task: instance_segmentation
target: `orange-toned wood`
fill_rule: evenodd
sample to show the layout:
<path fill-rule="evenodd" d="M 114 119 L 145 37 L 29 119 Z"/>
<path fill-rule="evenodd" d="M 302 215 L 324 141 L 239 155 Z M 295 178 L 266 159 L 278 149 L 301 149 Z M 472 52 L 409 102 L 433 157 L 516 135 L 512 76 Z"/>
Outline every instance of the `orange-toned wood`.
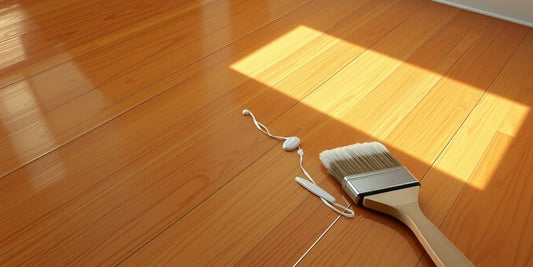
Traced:
<path fill-rule="evenodd" d="M 291 265 L 303 256 L 302 264 L 416 265 L 424 251 L 409 230 L 393 219 L 356 207 L 357 218 L 338 220 L 305 258 L 303 254 L 337 216 L 292 180 L 300 174 L 297 154 L 281 151 L 279 143 L 260 134 L 240 111 L 248 107 L 276 134 L 301 136 L 305 150 L 305 165 L 317 181 L 341 201 L 341 191 L 316 158 L 320 151 L 349 143 L 379 139 L 422 180 L 421 207 L 476 265 L 486 265 L 484 255 L 503 239 L 510 248 L 520 245 L 523 249 L 500 249 L 492 257 L 526 265 L 533 238 L 525 228 L 531 214 L 517 202 L 527 203 L 533 193 L 517 185 L 528 186 L 523 174 L 529 171 L 528 130 L 520 124 L 529 119 L 528 85 L 531 67 L 531 31 L 526 28 L 422 0 L 338 1 L 218 1 L 192 2 L 185 6 L 160 0 L 136 20 L 107 29 L 105 23 L 94 22 L 91 31 L 104 30 L 94 39 L 69 37 L 70 50 L 55 53 L 51 44 L 34 40 L 35 47 L 46 48 L 23 64 L 4 69 L 0 98 L 17 100 L 0 106 L 3 176 L 0 180 L 0 262 L 4 264 L 79 265 L 113 264 L 252 265 Z M 490 218 L 480 220 L 487 231 L 481 235 L 466 221 L 493 193 L 499 201 L 519 208 L 502 210 L 496 205 L 486 213 L 501 218 L 502 226 L 516 220 L 517 230 L 501 231 L 488 223 Z M 493 183 L 483 183 L 494 172 L 482 166 L 495 164 L 513 141 L 511 136 L 518 136 L 517 147 L 508 166 L 517 166 L 517 173 Z M 44 11 L 13 21 L 13 26 L 42 21 L 53 24 L 54 15 L 67 16 L 74 5 L 54 6 L 55 0 L 39 1 Z M 123 9 L 109 9 L 108 14 L 120 17 L 129 5 L 141 4 L 133 12 L 143 12 L 144 1 L 129 2 Z M 473 173 L 472 178 L 461 180 L 457 173 Z M 86 7 L 99 8 L 96 1 L 85 1 Z M 509 94 L 509 88 L 524 88 L 519 94 Z M 461 162 L 462 155 L 473 156 L 472 161 Z M 494 173 L 506 173 L 509 168 L 497 168 Z M 472 142 L 475 151 L 463 151 Z M 499 122 L 496 131 L 489 117 Z M 23 34 L 40 34 L 36 28 Z M 108 5 L 120 5 L 123 0 L 115 0 Z M 507 197 L 518 191 L 521 197 Z M 450 167 L 457 164 L 459 172 Z"/>
<path fill-rule="evenodd" d="M 0 51 L 7 51 L 22 50 L 24 53 L 17 57 L 10 58 L 10 60 L 2 60 L 0 66 L 5 70 L 9 71 L 19 67 L 23 67 L 27 64 L 67 52 L 77 46 L 90 44 L 97 49 L 98 43 L 93 41 L 120 31 L 127 32 L 129 27 L 133 24 L 144 22 L 150 25 L 149 19 L 168 16 L 174 13 L 180 14 L 179 10 L 187 10 L 193 7 L 202 6 L 200 1 L 189 3 L 185 1 L 167 1 L 161 0 L 151 1 L 133 0 L 126 3 L 122 1 L 96 1 L 92 4 L 74 5 L 75 9 L 59 14 L 48 14 L 44 20 L 38 20 L 33 23 L 39 25 L 38 31 L 29 29 L 8 38 L 0 43 Z M 31 17 L 32 8 L 27 11 L 24 7 L 25 3 L 19 3 L 13 11 Z"/>
<path fill-rule="evenodd" d="M 34 31 L 39 29 L 39 24 L 42 24 L 45 19 L 50 17 L 53 13 L 55 15 L 67 13 L 78 8 L 93 4 L 101 4 L 95 1 L 88 2 L 75 0 L 69 1 L 20 1 L 15 0 L 11 1 L 2 1 L 0 8 L 0 15 L 2 18 L 2 24 L 0 25 L 0 29 L 2 33 L 0 36 L 1 41 L 7 40 L 13 37 L 18 36 L 25 32 Z"/>
<path fill-rule="evenodd" d="M 22 144 L 31 140 L 32 145 L 19 148 L 12 153 L 1 154 L 0 173 L 5 174 L 48 152 L 99 125 L 113 118 L 198 72 L 222 61 L 232 51 L 228 48 L 200 63 L 195 62 L 233 41 L 254 30 L 257 24 L 267 23 L 273 19 L 263 14 L 260 7 L 243 9 L 230 20 L 226 16 L 218 15 L 220 8 L 207 8 L 193 12 L 186 19 L 176 20 L 177 25 L 170 23 L 131 42 L 125 42 L 109 46 L 95 54 L 64 63 L 2 89 L 0 97 L 8 108 L 0 110 L 8 135 L 2 136 L 0 147 L 6 151 L 8 146 Z M 271 3 L 269 12 L 284 12 L 303 3 L 291 0 Z M 237 51 L 243 56 L 261 45 L 260 40 L 269 40 L 270 36 L 265 33 L 255 46 L 248 42 Z M 201 31 L 191 31 L 189 24 L 199 24 L 203 15 L 207 16 L 206 27 Z M 243 17 L 247 18 L 230 25 L 221 26 Z M 202 38 L 195 40 L 205 33 L 214 32 Z M 42 129 L 45 124 L 48 128 L 39 132 L 35 129 Z M 161 40 L 154 45 L 154 40 Z M 36 138 L 36 135 L 45 137 Z"/>
<path fill-rule="evenodd" d="M 487 29 L 490 19 L 480 16 L 474 16 L 463 12 L 453 19 L 446 27 L 427 42 L 410 57 L 406 61 L 411 64 L 404 64 L 375 89 L 355 107 L 349 121 L 355 126 L 366 129 L 378 137 L 388 134 L 387 128 L 394 126 L 401 122 L 399 114 L 407 114 L 430 89 L 442 75 L 421 71 L 415 66 L 423 66 L 437 73 L 445 73 L 470 47 L 479 36 L 479 31 Z M 252 264 L 285 265 L 293 264 L 314 241 L 309 241 L 304 249 L 294 246 L 289 240 L 300 240 L 304 234 L 312 234 L 322 230 L 326 227 L 313 224 L 298 224 L 298 229 L 292 223 L 300 217 L 316 220 L 317 215 L 311 212 L 304 214 L 299 210 L 298 215 L 290 215 L 283 222 L 283 227 L 278 227 L 243 260 L 244 265 Z M 426 168 L 417 172 L 421 176 L 428 169 L 429 165 L 398 150 L 393 153 L 410 167 L 415 166 Z M 356 141 L 373 140 L 361 134 L 354 133 L 343 128 L 348 133 L 335 144 L 322 148 L 326 149 L 351 143 Z M 408 254 L 412 256 L 411 263 L 415 263 L 417 255 L 406 250 L 402 251 L 395 250 L 387 253 L 393 253 L 387 257 L 393 262 L 402 261 L 409 262 Z M 379 263 L 377 257 L 366 260 L 364 254 L 369 252 L 363 249 L 360 255 L 353 256 L 366 265 L 374 265 Z M 336 247 L 339 254 L 345 254 L 338 263 L 348 263 L 353 252 L 347 252 L 340 247 Z M 272 251 L 281 257 L 266 257 L 262 254 L 265 249 Z M 316 164 L 315 172 L 322 172 L 319 162 L 312 162 L 312 155 L 307 164 Z M 400 227 L 395 229 L 404 237 L 410 235 L 409 231 Z M 305 143 L 322 143 L 322 134 L 315 139 L 306 140 Z M 303 205 L 321 205 L 312 199 Z M 332 187 L 330 179 L 325 181 L 325 185 L 328 189 Z M 410 237 L 404 241 L 416 244 L 416 240 Z M 402 244 L 397 247 L 405 247 L 410 250 L 413 245 Z M 327 128 L 340 128 L 335 123 Z M 433 158 L 437 155 L 429 155 L 425 158 Z M 372 221 L 380 216 L 371 216 Z M 329 261 L 336 256 L 327 256 Z M 383 109 L 384 105 L 392 110 Z M 372 116 L 360 114 L 374 114 Z M 468 24 L 472 27 L 463 27 Z M 374 242 L 370 240 L 364 242 Z M 283 242 L 278 240 L 287 240 Z"/>

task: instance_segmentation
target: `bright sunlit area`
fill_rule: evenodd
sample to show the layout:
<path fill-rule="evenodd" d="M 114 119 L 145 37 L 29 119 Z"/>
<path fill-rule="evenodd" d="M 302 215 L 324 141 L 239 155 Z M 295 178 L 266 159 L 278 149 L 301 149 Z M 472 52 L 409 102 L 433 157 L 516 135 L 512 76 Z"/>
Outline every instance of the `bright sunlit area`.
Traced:
<path fill-rule="evenodd" d="M 314 110 L 326 114 L 332 118 L 413 157 L 462 182 L 467 182 L 485 154 L 485 149 L 490 143 L 494 134 L 500 132 L 513 136 L 519 131 L 530 110 L 529 106 L 511 99 L 490 92 L 486 93 L 475 86 L 403 60 L 343 40 L 303 25 L 302 24 L 231 65 L 232 69 L 264 84 L 281 93 L 297 100 Z M 450 112 L 449 116 L 466 115 L 466 119 L 440 157 L 435 161 L 434 157 L 428 157 L 424 143 L 420 144 L 412 143 L 405 145 L 404 138 L 397 132 L 406 127 L 405 120 L 424 128 L 428 121 L 420 121 L 421 116 L 411 117 L 412 111 L 424 109 L 424 101 L 434 99 L 439 96 L 435 91 L 442 88 L 452 91 L 459 91 L 467 98 L 473 99 L 473 111 L 467 115 L 460 105 L 457 112 L 445 111 L 447 107 L 435 108 L 432 112 Z M 307 76 L 311 79 L 324 76 L 324 82 L 317 82 L 315 88 L 301 88 L 295 80 Z M 499 146 L 490 156 L 495 167 L 504 156 L 508 148 Z M 475 179 L 470 185 L 482 190 L 489 181 L 492 173 L 484 173 L 485 179 Z M 419 140 L 431 143 L 431 135 Z M 328 67 L 317 67 L 324 62 L 331 63 Z M 451 99 L 460 103 L 462 99 Z M 286 71 L 280 73 L 280 68 Z"/>

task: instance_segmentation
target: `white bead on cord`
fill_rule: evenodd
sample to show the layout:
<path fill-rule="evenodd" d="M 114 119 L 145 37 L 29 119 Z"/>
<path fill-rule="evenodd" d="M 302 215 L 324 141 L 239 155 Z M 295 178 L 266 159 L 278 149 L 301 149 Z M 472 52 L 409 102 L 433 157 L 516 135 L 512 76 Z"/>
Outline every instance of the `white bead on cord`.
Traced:
<path fill-rule="evenodd" d="M 354 217 L 354 211 L 347 206 L 347 207 L 337 203 L 335 198 L 328 193 L 317 185 L 316 183 L 305 169 L 303 165 L 303 159 L 304 155 L 303 150 L 300 145 L 300 140 L 297 136 L 287 137 L 279 136 L 271 134 L 266 126 L 259 122 L 250 110 L 244 109 L 242 112 L 243 115 L 252 117 L 254 125 L 262 132 L 268 136 L 275 139 L 280 140 L 284 140 L 283 147 L 284 151 L 294 151 L 296 148 L 299 156 L 299 164 L 300 168 L 304 174 L 309 180 L 300 177 L 296 177 L 295 181 L 308 190 L 320 198 L 324 204 L 339 214 L 346 217 Z"/>

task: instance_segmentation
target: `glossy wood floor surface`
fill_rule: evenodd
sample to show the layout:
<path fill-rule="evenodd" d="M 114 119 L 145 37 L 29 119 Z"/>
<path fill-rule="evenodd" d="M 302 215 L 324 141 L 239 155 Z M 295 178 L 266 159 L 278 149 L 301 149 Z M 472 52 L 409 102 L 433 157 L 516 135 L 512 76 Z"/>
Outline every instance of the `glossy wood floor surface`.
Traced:
<path fill-rule="evenodd" d="M 343 192 L 317 159 L 320 151 L 358 142 L 380 140 L 421 181 L 420 206 L 430 219 L 476 266 L 529 266 L 533 261 L 533 29 L 424 0 L 206 0 L 202 1 L 166 0 L 7 0 L 0 3 L 0 265 L 61 266 L 65 265 L 278 266 L 382 266 L 431 266 L 431 262 L 411 232 L 396 220 L 356 206 L 354 219 L 340 218 L 294 181 L 300 173 L 297 154 L 283 151 L 280 143 L 261 134 L 240 110 L 248 108 L 275 134 L 300 136 L 305 153 L 305 166 L 320 185 L 341 200 Z"/>

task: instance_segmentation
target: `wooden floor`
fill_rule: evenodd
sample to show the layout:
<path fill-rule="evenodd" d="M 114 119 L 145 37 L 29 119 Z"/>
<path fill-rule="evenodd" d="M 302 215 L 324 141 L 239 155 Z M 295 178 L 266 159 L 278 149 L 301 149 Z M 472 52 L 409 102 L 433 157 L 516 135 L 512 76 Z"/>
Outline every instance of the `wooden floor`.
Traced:
<path fill-rule="evenodd" d="M 202 1 L 168 0 L 8 0 L 0 2 L 0 265 L 60 265 L 288 266 L 293 264 L 327 266 L 424 266 L 433 265 L 409 229 L 393 219 L 356 206 L 354 219 L 340 218 L 295 182 L 294 177 L 303 175 L 298 168 L 298 155 L 282 151 L 280 143 L 261 134 L 240 110 L 248 107 L 274 134 L 300 136 L 305 153 L 305 167 L 321 185 L 340 200 L 343 192 L 317 159 L 322 150 L 364 141 L 380 140 L 421 182 L 420 205 L 432 222 L 477 266 L 532 266 L 533 260 L 533 29 L 423 0 L 206 0 Z"/>

